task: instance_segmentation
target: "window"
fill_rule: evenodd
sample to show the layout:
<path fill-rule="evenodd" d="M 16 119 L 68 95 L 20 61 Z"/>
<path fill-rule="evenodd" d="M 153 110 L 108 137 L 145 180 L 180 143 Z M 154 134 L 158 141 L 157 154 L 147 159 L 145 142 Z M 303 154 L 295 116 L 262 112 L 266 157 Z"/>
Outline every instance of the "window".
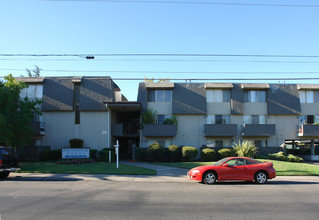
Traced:
<path fill-rule="evenodd" d="M 216 140 L 211 138 L 207 138 L 206 142 L 206 146 L 208 147 L 212 147 L 223 148 L 230 147 L 231 145 L 231 141 L 230 139 L 220 140 Z"/>
<path fill-rule="evenodd" d="M 262 103 L 266 102 L 266 91 L 262 90 L 248 90 L 250 91 L 245 91 L 245 102 L 258 103 Z"/>
<path fill-rule="evenodd" d="M 148 90 L 148 102 L 171 102 L 172 100 L 172 90 L 161 90 L 157 89 L 159 90 Z"/>
<path fill-rule="evenodd" d="M 319 91 L 304 90 L 300 90 L 299 93 L 300 103 L 319 103 Z"/>
<path fill-rule="evenodd" d="M 244 115 L 243 118 L 244 124 L 266 124 L 266 115 Z"/>
<path fill-rule="evenodd" d="M 206 120 L 206 124 L 230 124 L 230 115 L 207 115 Z"/>
<path fill-rule="evenodd" d="M 265 140 L 255 140 L 254 143 L 255 141 L 255 146 L 259 148 L 260 147 L 266 147 L 267 145 L 267 141 Z"/>
<path fill-rule="evenodd" d="M 308 124 L 315 124 L 319 123 L 319 115 L 300 115 L 299 117 L 298 115 L 299 125 Z"/>
<path fill-rule="evenodd" d="M 74 86 L 74 95 L 73 100 L 75 116 L 75 124 L 80 124 L 80 112 L 79 105 L 80 97 L 79 99 L 80 95 L 80 85 L 76 84 Z"/>
<path fill-rule="evenodd" d="M 206 91 L 207 101 L 208 102 L 230 102 L 230 90 L 214 89 L 210 89 Z"/>
<path fill-rule="evenodd" d="M 168 119 L 173 117 L 173 115 L 156 115 L 157 119 L 156 120 L 156 124 L 165 124 L 163 123 L 167 120 L 165 119 Z"/>
<path fill-rule="evenodd" d="M 42 99 L 43 93 L 43 85 L 28 85 L 28 87 L 21 90 L 20 94 L 20 98 L 24 98 L 27 97 L 29 99 Z"/>
<path fill-rule="evenodd" d="M 247 165 L 245 163 L 245 159 L 233 159 L 226 162 L 226 164 L 228 164 L 230 166 L 238 166 Z"/>

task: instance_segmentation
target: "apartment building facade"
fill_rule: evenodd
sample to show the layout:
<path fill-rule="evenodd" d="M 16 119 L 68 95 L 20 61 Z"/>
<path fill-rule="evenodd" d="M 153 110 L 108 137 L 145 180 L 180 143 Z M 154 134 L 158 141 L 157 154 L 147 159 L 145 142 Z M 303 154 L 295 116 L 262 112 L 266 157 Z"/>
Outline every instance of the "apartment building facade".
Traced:
<path fill-rule="evenodd" d="M 237 83 L 140 83 L 139 87 L 138 100 L 142 106 L 142 112 L 151 109 L 158 115 L 157 125 L 146 126 L 141 131 L 140 146 L 146 147 L 151 143 L 156 141 L 167 147 L 171 144 L 181 145 L 217 147 L 230 147 L 232 143 L 241 140 L 254 140 L 257 147 L 279 147 L 288 140 L 315 140 L 319 138 L 319 115 L 319 85 L 301 84 Z M 164 125 L 162 120 L 173 116 L 177 117 L 178 125 Z"/>
<path fill-rule="evenodd" d="M 31 124 L 35 132 L 34 142 L 30 145 L 37 146 L 48 146 L 53 150 L 69 146 L 69 140 L 73 138 L 79 138 L 84 140 L 84 146 L 99 150 L 111 147 L 114 143 L 116 139 L 120 139 L 123 144 L 122 151 L 128 151 L 126 145 L 136 143 L 139 136 L 138 131 L 139 124 L 133 123 L 139 120 L 140 105 L 135 102 L 127 102 L 126 98 L 122 95 L 120 89 L 113 81 L 110 77 L 22 77 L 16 79 L 27 83 L 28 87 L 21 91 L 20 98 L 38 99 L 42 100 L 41 109 L 42 115 L 35 114 L 34 120 Z"/>
<path fill-rule="evenodd" d="M 35 115 L 32 125 L 36 134 L 33 145 L 38 146 L 48 146 L 52 149 L 60 149 L 69 145 L 69 140 L 73 138 L 80 138 L 84 140 L 84 146 L 99 150 L 112 147 L 118 139 L 120 143 L 120 153 L 122 159 L 132 159 L 132 147 L 148 147 L 152 142 L 157 142 L 166 147 L 172 144 L 199 147 L 203 146 L 220 148 L 229 147 L 240 140 L 254 140 L 258 148 L 274 148 L 288 142 L 296 143 L 303 140 L 309 140 L 312 145 L 311 151 L 314 155 L 314 143 L 319 137 L 319 85 L 309 84 L 278 84 L 256 83 L 139 83 L 137 102 L 129 102 L 121 93 L 120 89 L 110 77 L 39 77 L 33 78 L 23 77 L 18 79 L 30 85 L 20 93 L 21 98 L 40 99 L 42 115 Z M 156 112 L 157 118 L 156 123 L 142 126 L 140 117 L 148 108 Z M 165 124 L 165 119 L 177 117 L 178 124 Z"/>

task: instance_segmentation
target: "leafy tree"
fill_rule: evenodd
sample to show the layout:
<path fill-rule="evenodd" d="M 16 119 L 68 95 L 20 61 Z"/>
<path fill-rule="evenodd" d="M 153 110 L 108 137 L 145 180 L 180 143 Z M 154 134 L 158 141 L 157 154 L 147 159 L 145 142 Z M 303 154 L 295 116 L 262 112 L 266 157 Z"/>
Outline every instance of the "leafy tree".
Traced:
<path fill-rule="evenodd" d="M 144 126 L 146 124 L 155 124 L 156 122 L 157 117 L 156 113 L 157 112 L 152 110 L 152 109 L 147 109 L 146 111 L 142 113 L 142 126 Z"/>
<path fill-rule="evenodd" d="M 256 155 L 257 151 L 258 148 L 255 146 L 255 142 L 250 140 L 246 140 L 244 141 L 239 141 L 238 145 L 237 143 L 235 143 L 233 144 L 233 148 L 238 156 L 241 157 L 254 157 L 252 156 Z"/>
<path fill-rule="evenodd" d="M 32 102 L 26 98 L 22 100 L 20 97 L 20 91 L 28 86 L 25 83 L 15 80 L 10 73 L 10 75 L 4 77 L 4 81 L 0 81 L 0 143 L 1 143 L 7 146 L 17 147 L 25 145 L 31 142 L 34 132 L 30 126 L 30 122 L 32 122 L 34 116 L 34 112 L 41 114 L 38 106 L 36 106 L 42 102 L 38 100 Z"/>

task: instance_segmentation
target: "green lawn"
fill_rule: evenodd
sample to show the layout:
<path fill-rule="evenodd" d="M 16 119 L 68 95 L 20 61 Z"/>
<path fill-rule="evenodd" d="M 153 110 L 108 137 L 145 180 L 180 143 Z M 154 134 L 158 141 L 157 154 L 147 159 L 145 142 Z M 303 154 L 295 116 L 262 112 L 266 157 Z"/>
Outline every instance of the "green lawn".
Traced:
<path fill-rule="evenodd" d="M 20 173 L 51 173 L 74 174 L 116 174 L 139 175 L 157 175 L 155 170 L 120 164 L 119 165 L 119 169 L 117 169 L 115 163 L 111 163 L 100 162 L 96 163 L 76 164 L 57 164 L 54 162 L 21 162 L 19 164 L 21 169 Z"/>
<path fill-rule="evenodd" d="M 319 166 L 303 163 L 286 162 L 273 160 L 265 160 L 263 159 L 259 161 L 268 161 L 273 162 L 275 170 L 276 170 L 277 176 L 319 176 Z M 157 163 L 155 164 L 170 166 L 183 168 L 190 169 L 199 166 L 212 164 L 214 162 L 176 162 L 174 163 Z"/>

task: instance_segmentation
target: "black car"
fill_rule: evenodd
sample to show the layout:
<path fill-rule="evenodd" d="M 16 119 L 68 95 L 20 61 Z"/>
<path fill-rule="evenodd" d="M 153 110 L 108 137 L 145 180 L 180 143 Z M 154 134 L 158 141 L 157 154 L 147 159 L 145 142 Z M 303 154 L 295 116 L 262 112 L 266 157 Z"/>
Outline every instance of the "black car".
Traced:
<path fill-rule="evenodd" d="M 14 152 L 12 148 L 0 146 L 0 179 L 4 179 L 8 177 L 11 171 L 12 172 L 16 171 L 20 170 L 20 169 L 18 165 L 19 161 L 18 158 Z"/>

